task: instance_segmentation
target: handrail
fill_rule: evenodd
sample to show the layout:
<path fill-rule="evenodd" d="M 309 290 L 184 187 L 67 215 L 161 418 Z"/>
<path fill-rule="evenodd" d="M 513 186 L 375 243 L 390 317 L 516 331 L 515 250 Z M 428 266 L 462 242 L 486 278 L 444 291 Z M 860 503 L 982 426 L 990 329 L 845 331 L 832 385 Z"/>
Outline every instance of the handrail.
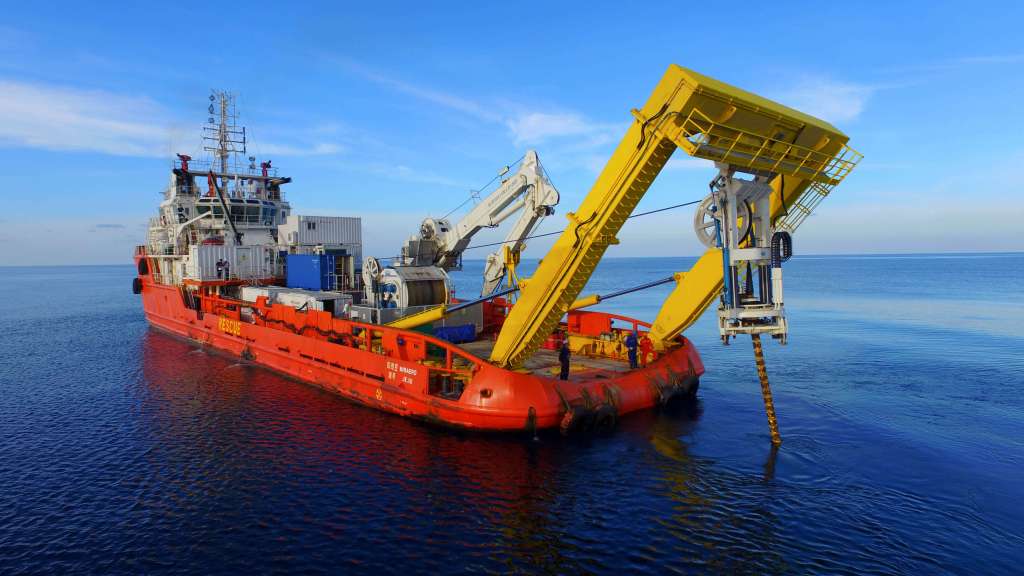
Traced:
<path fill-rule="evenodd" d="M 393 336 L 396 340 L 400 337 L 404 339 L 410 338 L 409 331 L 392 328 L 386 325 L 370 324 L 344 318 L 336 318 L 328 312 L 314 310 L 300 311 L 282 304 L 272 304 L 268 306 L 261 306 L 257 303 L 233 299 L 215 295 L 208 295 L 203 297 L 204 301 L 209 303 L 209 313 L 218 314 L 221 307 L 232 306 L 250 308 L 264 316 L 276 309 L 293 309 L 297 319 L 294 328 L 304 331 L 309 328 L 319 333 L 328 332 L 334 332 L 336 336 L 353 335 L 350 328 L 356 328 Z M 425 333 L 416 333 L 414 337 L 426 343 L 432 344 L 463 357 L 477 364 L 484 363 L 484 360 L 464 349 Z M 325 314 L 331 319 L 332 329 L 327 332 L 320 327 L 320 319 L 312 315 Z M 334 330 L 333 322 L 340 322 L 348 326 L 349 331 L 345 333 Z M 274 319 L 267 319 L 263 322 L 270 324 L 287 324 L 284 320 Z M 311 317 L 317 319 L 313 324 L 309 321 Z M 395 356 L 384 354 L 384 356 L 395 358 Z"/>
<path fill-rule="evenodd" d="M 682 123 L 682 130 L 686 136 L 678 142 L 691 156 L 741 167 L 828 183 L 834 186 L 842 181 L 863 157 L 844 142 L 837 153 L 826 153 L 733 126 L 729 126 L 713 121 L 700 108 L 694 108 Z M 760 142 L 755 151 L 751 152 L 755 145 L 743 142 Z"/>

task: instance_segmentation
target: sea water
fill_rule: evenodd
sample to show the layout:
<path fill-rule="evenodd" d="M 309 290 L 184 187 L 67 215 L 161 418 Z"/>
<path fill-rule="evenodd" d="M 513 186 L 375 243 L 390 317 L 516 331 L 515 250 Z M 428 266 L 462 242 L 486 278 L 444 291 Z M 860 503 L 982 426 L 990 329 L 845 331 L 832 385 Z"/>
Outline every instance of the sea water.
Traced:
<path fill-rule="evenodd" d="M 707 366 L 697 405 L 680 413 L 645 412 L 623 418 L 614 435 L 586 440 L 490 436 L 442 430 L 357 406 L 308 386 L 147 328 L 138 298 L 130 293 L 133 266 L 0 268 L 0 572 L 7 574 L 63 572 L 226 574 L 273 571 L 327 573 L 426 573 L 464 571 L 541 573 L 724 572 L 967 574 L 1020 572 L 1024 553 L 1024 254 L 796 257 L 786 264 L 786 293 L 791 332 L 788 346 L 766 339 L 765 352 L 784 444 L 771 449 L 749 338 L 721 345 L 712 312 L 687 331 Z M 606 293 L 686 270 L 694 259 L 606 259 L 585 293 Z M 600 308 L 652 320 L 670 288 L 664 286 L 605 302 Z M 476 296 L 482 265 L 471 261 L 456 277 L 459 297 Z"/>

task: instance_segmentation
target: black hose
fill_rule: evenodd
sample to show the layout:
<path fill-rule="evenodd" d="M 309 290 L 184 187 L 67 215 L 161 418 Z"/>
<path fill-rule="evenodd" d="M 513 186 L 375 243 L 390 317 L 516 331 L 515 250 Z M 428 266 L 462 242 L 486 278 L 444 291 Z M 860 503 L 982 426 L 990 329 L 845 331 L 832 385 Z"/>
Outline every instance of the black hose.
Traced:
<path fill-rule="evenodd" d="M 747 222 L 748 226 L 747 233 L 744 238 L 740 240 L 740 243 L 746 242 L 748 247 L 750 246 L 753 241 L 753 237 L 754 229 L 752 222 Z M 744 199 L 744 203 L 747 209 L 748 220 L 752 220 L 753 210 L 751 205 L 749 201 L 745 200 Z"/>
<path fill-rule="evenodd" d="M 788 261 L 792 256 L 792 238 L 789 232 L 783 231 L 776 231 L 771 238 L 771 266 L 774 268 L 779 268 L 783 262 Z"/>
<path fill-rule="evenodd" d="M 638 150 L 642 148 L 646 140 L 646 134 L 645 132 L 647 125 L 656 120 L 665 113 L 669 105 L 666 102 L 657 113 L 643 122 L 640 128 L 640 139 L 637 146 Z"/>
<path fill-rule="evenodd" d="M 597 212 L 595 211 L 588 219 L 580 223 L 576 226 L 574 230 L 575 240 L 573 245 L 573 249 L 574 248 L 579 245 L 581 240 L 580 235 L 580 229 L 584 226 L 588 224 L 596 218 Z"/>

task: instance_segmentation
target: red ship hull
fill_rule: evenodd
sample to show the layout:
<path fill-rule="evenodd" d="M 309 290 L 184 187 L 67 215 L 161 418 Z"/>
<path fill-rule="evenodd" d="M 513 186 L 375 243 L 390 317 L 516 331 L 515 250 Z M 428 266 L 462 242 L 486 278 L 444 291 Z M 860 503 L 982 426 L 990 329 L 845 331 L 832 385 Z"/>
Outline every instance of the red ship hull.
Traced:
<path fill-rule="evenodd" d="M 261 298 L 255 303 L 222 298 L 214 294 L 157 282 L 155 261 L 138 254 L 137 260 L 148 259 L 153 265 L 142 264 L 136 286 L 141 295 L 145 315 L 152 326 L 259 364 L 372 408 L 458 428 L 494 431 L 534 431 L 560 427 L 563 432 L 612 427 L 619 416 L 679 399 L 693 398 L 704 368 L 697 350 L 682 336 L 673 348 L 658 354 L 647 364 L 634 370 L 593 368 L 574 371 L 567 382 L 548 375 L 502 369 L 473 354 L 470 346 L 460 347 L 420 332 L 358 323 L 315 311 L 303 312 L 281 305 L 269 305 Z M 595 326 L 610 327 L 612 318 L 643 326 L 641 322 L 596 312 L 571 312 L 567 327 L 571 335 L 586 338 Z M 601 361 L 624 363 L 624 358 L 606 358 Z"/>

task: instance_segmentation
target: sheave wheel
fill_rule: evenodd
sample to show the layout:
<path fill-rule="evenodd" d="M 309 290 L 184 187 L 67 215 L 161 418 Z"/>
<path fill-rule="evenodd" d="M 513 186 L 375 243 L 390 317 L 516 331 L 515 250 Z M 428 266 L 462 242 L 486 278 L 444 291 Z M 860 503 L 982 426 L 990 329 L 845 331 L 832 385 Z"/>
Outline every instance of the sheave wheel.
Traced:
<path fill-rule="evenodd" d="M 713 211 L 714 199 L 710 194 L 700 204 L 695 212 L 694 219 L 694 229 L 699 241 L 707 247 L 712 248 L 717 247 L 717 240 L 715 232 L 715 224 L 719 217 L 717 211 Z M 737 207 L 737 225 L 739 238 L 745 237 L 749 231 L 750 225 L 750 213 L 745 203 L 739 203 Z"/>

